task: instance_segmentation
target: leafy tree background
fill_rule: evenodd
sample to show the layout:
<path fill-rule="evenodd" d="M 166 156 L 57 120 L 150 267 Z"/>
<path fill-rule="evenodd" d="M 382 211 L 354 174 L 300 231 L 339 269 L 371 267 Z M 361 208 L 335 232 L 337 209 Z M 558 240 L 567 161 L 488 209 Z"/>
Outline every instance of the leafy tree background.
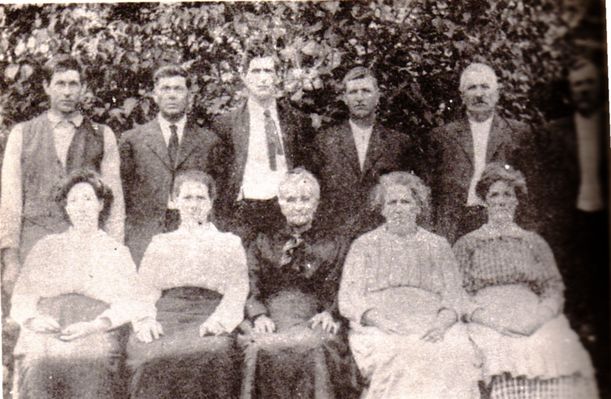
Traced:
<path fill-rule="evenodd" d="M 357 63 L 371 67 L 378 76 L 383 95 L 379 110 L 382 122 L 390 127 L 423 138 L 431 128 L 455 118 L 462 113 L 457 83 L 461 70 L 471 61 L 483 61 L 493 66 L 502 82 L 501 110 L 509 116 L 538 125 L 547 119 L 567 113 L 566 87 L 561 83 L 569 60 L 578 53 L 593 56 L 602 62 L 605 52 L 601 0 L 443 0 L 377 0 L 369 2 L 257 2 L 229 3 L 0 5 L 0 154 L 10 128 L 16 123 L 28 119 L 48 108 L 47 99 L 42 89 L 41 66 L 55 53 L 71 53 L 85 65 L 88 90 L 82 108 L 96 121 L 109 124 L 117 134 L 151 118 L 157 112 L 151 97 L 153 71 L 158 64 L 169 61 L 183 64 L 193 74 L 191 115 L 201 124 L 208 124 L 221 113 L 235 106 L 243 95 L 240 68 L 244 49 L 254 42 L 264 42 L 276 49 L 279 58 L 283 93 L 295 106 L 311 116 L 314 126 L 324 126 L 346 115 L 346 109 L 339 99 L 341 77 Z"/>
<path fill-rule="evenodd" d="M 561 78 L 565 64 L 575 51 L 571 43 L 571 21 L 567 16 L 567 1 L 551 0 L 482 0 L 460 1 L 401 0 L 368 2 L 290 2 L 154 4 L 110 4 L 25 6 L 11 5 L 0 8 L 0 117 L 0 129 L 5 132 L 14 123 L 28 119 L 48 107 L 41 84 L 40 67 L 54 52 L 72 53 L 85 65 L 89 90 L 82 108 L 95 120 L 107 123 L 118 133 L 150 118 L 156 111 L 150 95 L 152 70 L 162 61 L 183 63 L 194 75 L 192 113 L 201 125 L 209 123 L 215 116 L 236 104 L 242 94 L 239 70 L 244 48 L 255 41 L 263 41 L 275 48 L 281 60 L 284 93 L 303 112 L 320 115 L 323 125 L 343 116 L 346 111 L 338 98 L 342 76 L 354 64 L 365 64 L 376 71 L 385 94 L 380 109 L 383 122 L 400 130 L 421 133 L 456 116 L 460 110 L 457 83 L 460 70 L 473 60 L 485 61 L 495 68 L 503 83 L 502 109 L 512 117 L 537 122 L 563 104 L 549 104 L 555 93 L 545 89 Z"/>

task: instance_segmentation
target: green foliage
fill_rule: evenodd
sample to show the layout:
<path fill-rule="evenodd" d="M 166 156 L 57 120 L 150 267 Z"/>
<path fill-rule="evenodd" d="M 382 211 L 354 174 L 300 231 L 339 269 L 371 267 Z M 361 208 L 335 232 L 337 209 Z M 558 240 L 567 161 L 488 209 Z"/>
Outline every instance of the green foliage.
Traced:
<path fill-rule="evenodd" d="M 344 116 L 346 111 L 339 98 L 343 74 L 357 62 L 374 68 L 384 93 L 380 111 L 382 122 L 407 132 L 422 132 L 456 117 L 460 110 L 457 83 L 461 69 L 474 60 L 485 61 L 494 67 L 503 83 L 503 111 L 522 120 L 538 120 L 541 107 L 532 92 L 559 78 L 569 50 L 565 38 L 567 28 L 561 18 L 557 0 L 473 0 L 466 1 L 396 0 L 367 2 L 285 2 L 152 4 L 13 5 L 0 7 L 0 131 L 46 109 L 46 100 L 41 84 L 40 67 L 53 53 L 64 52 L 77 56 L 86 67 L 88 91 L 82 108 L 96 120 L 108 123 L 115 131 L 120 132 L 151 117 L 156 111 L 150 94 L 152 69 L 163 60 L 183 63 L 194 75 L 192 113 L 201 124 L 208 123 L 218 114 L 235 105 L 243 93 L 239 73 L 244 48 L 254 41 L 264 41 L 274 46 L 281 60 L 284 94 L 304 112 L 321 116 L 323 124 Z"/>

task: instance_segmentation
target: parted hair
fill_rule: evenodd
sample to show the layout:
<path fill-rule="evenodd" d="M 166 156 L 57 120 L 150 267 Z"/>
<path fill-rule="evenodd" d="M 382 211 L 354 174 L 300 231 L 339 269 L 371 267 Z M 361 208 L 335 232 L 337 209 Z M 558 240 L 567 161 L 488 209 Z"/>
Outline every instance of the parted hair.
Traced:
<path fill-rule="evenodd" d="M 241 72 L 244 76 L 247 73 L 251 62 L 254 58 L 259 58 L 270 57 L 274 59 L 274 64 L 276 72 L 279 65 L 279 60 L 277 55 L 272 46 L 265 43 L 258 43 L 250 46 L 245 49 L 242 56 L 241 65 Z"/>
<path fill-rule="evenodd" d="M 492 162 L 487 164 L 481 176 L 476 185 L 476 193 L 481 199 L 485 199 L 488 192 L 491 186 L 498 181 L 503 181 L 514 188 L 517 197 L 520 202 L 527 199 L 527 188 L 524 176 L 521 172 L 515 169 L 510 165 L 497 162 Z"/>
<path fill-rule="evenodd" d="M 349 70 L 346 74 L 342 80 L 342 84 L 343 90 L 347 90 L 346 89 L 347 82 L 355 80 L 367 78 L 371 78 L 376 88 L 379 88 L 377 79 L 371 70 L 363 66 L 358 66 Z"/>
<path fill-rule="evenodd" d="M 48 82 L 50 82 L 54 74 L 58 72 L 72 71 L 73 70 L 78 72 L 81 83 L 83 83 L 84 78 L 83 73 L 83 68 L 77 59 L 67 54 L 60 54 L 53 57 L 43 65 L 43 78 Z"/>
<path fill-rule="evenodd" d="M 380 176 L 378 184 L 373 189 L 371 197 L 372 206 L 374 209 L 381 210 L 384 205 L 386 192 L 389 186 L 400 185 L 406 187 L 411 193 L 420 208 L 420 215 L 428 212 L 431 190 L 420 178 L 411 172 L 403 171 L 394 171 Z"/>
<path fill-rule="evenodd" d="M 113 198 L 112 190 L 102 180 L 98 173 L 90 169 L 83 168 L 74 170 L 66 177 L 58 183 L 55 194 L 54 199 L 64 213 L 64 217 L 69 221 L 68 215 L 66 214 L 65 209 L 67 202 L 67 198 L 68 194 L 73 187 L 80 183 L 88 183 L 93 189 L 97 198 L 103 202 L 103 207 L 99 217 L 99 223 L 104 224 L 108 218 Z"/>
<path fill-rule="evenodd" d="M 189 88 L 191 83 L 189 78 L 189 74 L 184 68 L 179 65 L 175 64 L 167 64 L 161 66 L 156 69 L 153 75 L 153 81 L 154 85 L 158 84 L 159 80 L 163 78 L 176 77 L 176 76 L 185 78 L 187 87 Z"/>
<path fill-rule="evenodd" d="M 182 184 L 188 181 L 198 182 L 206 186 L 208 190 L 208 195 L 213 202 L 216 198 L 217 191 L 216 190 L 216 184 L 214 180 L 211 176 L 204 172 L 200 170 L 194 169 L 188 169 L 190 170 L 185 170 L 178 173 L 174 181 L 172 193 L 175 198 L 179 195 Z"/>

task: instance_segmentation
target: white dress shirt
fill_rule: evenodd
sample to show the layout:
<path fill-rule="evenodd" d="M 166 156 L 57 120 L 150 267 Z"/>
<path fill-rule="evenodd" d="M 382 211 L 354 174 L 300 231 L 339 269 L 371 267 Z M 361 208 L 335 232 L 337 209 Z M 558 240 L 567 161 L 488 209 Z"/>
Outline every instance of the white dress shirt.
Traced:
<path fill-rule="evenodd" d="M 21 161 L 23 125 L 18 123 L 10 133 L 6 145 L 2 167 L 0 205 L 0 248 L 19 248 L 21 231 L 23 200 L 23 187 Z M 114 199 L 110 209 L 110 214 L 106 224 L 106 230 L 113 238 L 122 243 L 124 238 L 124 226 L 125 212 L 122 186 L 120 176 L 120 159 L 115 135 L 109 127 L 105 127 L 103 132 L 104 144 L 104 153 L 100 168 L 102 180 L 112 189 Z M 83 117 L 79 114 L 67 120 L 49 111 L 47 115 L 53 135 L 55 148 L 60 161 L 65 167 L 67 160 L 67 153 L 76 129 L 83 121 Z"/>
<path fill-rule="evenodd" d="M 469 120 L 470 128 L 473 140 L 474 158 L 473 167 L 474 165 L 474 171 L 469 188 L 467 202 L 467 206 L 483 205 L 483 199 L 481 199 L 477 196 L 475 188 L 477 183 L 481 177 L 486 165 L 486 160 L 487 144 L 488 144 L 493 117 L 490 118 L 482 122 L 480 122 Z"/>
<path fill-rule="evenodd" d="M 373 126 L 363 128 L 357 125 L 350 120 L 349 122 L 353 136 L 357 151 L 361 171 L 363 170 L 366 158 L 369 142 L 372 132 Z"/>
<path fill-rule="evenodd" d="M 186 115 L 179 120 L 175 122 L 169 122 L 160 114 L 159 113 L 157 117 L 166 146 L 169 146 L 169 143 L 171 135 L 170 125 L 175 125 L 177 128 L 178 143 L 180 144 L 182 141 L 182 139 L 186 122 Z"/>
<path fill-rule="evenodd" d="M 280 155 L 276 154 L 277 170 L 271 170 L 269 163 L 264 113 L 265 109 L 254 100 L 249 99 L 247 103 L 249 118 L 249 135 L 247 156 L 241 188 L 238 200 L 243 198 L 247 199 L 266 200 L 274 198 L 278 192 L 278 187 L 282 179 L 288 170 L 285 155 Z M 283 142 L 281 129 L 275 103 L 269 108 L 271 117 L 275 124 L 281 145 L 285 147 Z"/>
<path fill-rule="evenodd" d="M 601 114 L 599 112 L 589 117 L 585 117 L 578 113 L 575 114 L 574 119 L 576 129 L 579 165 L 580 171 L 580 184 L 577 202 L 577 208 L 582 211 L 589 212 L 599 211 L 604 209 L 604 205 L 601 180 L 599 170 L 601 152 L 599 147 L 601 130 Z"/>

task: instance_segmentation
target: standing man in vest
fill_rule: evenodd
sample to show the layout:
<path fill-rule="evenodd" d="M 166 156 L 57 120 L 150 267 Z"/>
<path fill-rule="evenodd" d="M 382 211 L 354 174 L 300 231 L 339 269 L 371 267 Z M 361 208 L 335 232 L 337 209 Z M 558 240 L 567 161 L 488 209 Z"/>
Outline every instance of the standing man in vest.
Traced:
<path fill-rule="evenodd" d="M 248 95 L 248 99 L 235 110 L 223 116 L 215 125 L 216 132 L 223 141 L 226 153 L 226 162 L 223 177 L 219 182 L 221 193 L 220 199 L 215 204 L 216 211 L 223 217 L 226 229 L 232 230 L 242 238 L 245 244 L 254 239 L 259 231 L 268 230 L 278 227 L 285 222 L 277 202 L 278 185 L 288 170 L 304 164 L 303 153 L 304 140 L 308 139 L 311 132 L 311 123 L 284 101 L 277 101 L 278 93 L 277 59 L 265 49 L 258 47 L 248 50 L 242 69 L 242 79 Z"/>
<path fill-rule="evenodd" d="M 60 54 L 45 65 L 43 87 L 49 98 L 50 109 L 32 120 L 16 125 L 9 135 L 3 160 L 0 205 L 0 247 L 2 251 L 2 283 L 4 292 L 10 292 L 23 262 L 29 251 L 38 240 L 47 235 L 64 231 L 70 226 L 61 209 L 53 201 L 55 185 L 71 171 L 80 168 L 89 168 L 98 172 L 113 191 L 114 199 L 109 218 L 104 227 L 107 232 L 119 242 L 123 243 L 124 211 L 123 194 L 120 179 L 120 162 L 115 135 L 109 127 L 92 122 L 78 111 L 81 97 L 85 90 L 82 68 L 74 58 Z"/>
<path fill-rule="evenodd" d="M 174 209 L 171 194 L 175 176 L 181 171 L 192 169 L 200 170 L 217 177 L 214 160 L 219 140 L 215 134 L 196 125 L 187 115 L 190 93 L 190 82 L 188 74 L 182 67 L 175 65 L 165 65 L 156 70 L 153 76 L 154 85 L 153 97 L 159 109 L 157 117 L 145 124 L 123 133 L 120 146 L 121 160 L 121 175 L 125 194 L 126 212 L 126 243 L 137 266 L 153 236 L 158 234 L 176 229 L 179 222 L 178 210 Z"/>
<path fill-rule="evenodd" d="M 475 187 L 487 163 L 495 161 L 507 163 L 526 174 L 529 189 L 538 185 L 534 179 L 536 168 L 533 164 L 531 131 L 526 124 L 502 117 L 496 108 L 499 97 L 499 86 L 496 74 L 489 65 L 478 63 L 472 63 L 461 73 L 459 90 L 466 109 L 466 117 L 440 127 L 432 131 L 428 150 L 429 180 L 432 187 L 432 198 L 436 232 L 444 236 L 452 243 L 465 234 L 481 226 L 487 220 L 482 199 L 476 195 Z"/>
<path fill-rule="evenodd" d="M 411 171 L 418 174 L 421 158 L 413 140 L 409 135 L 385 128 L 376 120 L 378 103 L 381 95 L 376 78 L 369 69 L 361 66 L 350 70 L 343 79 L 344 90 L 343 99 L 349 110 L 349 119 L 318 134 L 315 139 L 316 170 L 321 180 L 321 194 L 320 216 L 329 230 L 335 229 L 349 236 L 354 237 L 374 228 L 382 221 L 381 216 L 371 206 L 370 195 L 380 176 L 391 171 Z"/>

